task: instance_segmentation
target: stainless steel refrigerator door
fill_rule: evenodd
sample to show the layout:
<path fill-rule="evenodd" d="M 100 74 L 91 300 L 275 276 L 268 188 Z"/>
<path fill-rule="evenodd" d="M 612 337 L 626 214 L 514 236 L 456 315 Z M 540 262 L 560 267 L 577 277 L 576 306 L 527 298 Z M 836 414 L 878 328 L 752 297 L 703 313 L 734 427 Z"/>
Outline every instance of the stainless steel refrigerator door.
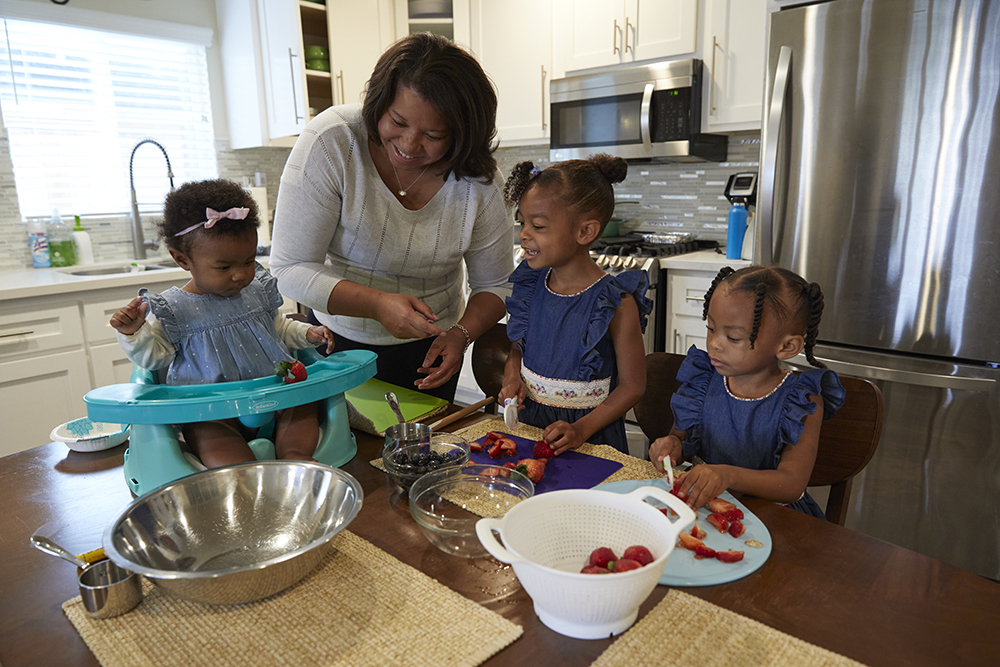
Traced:
<path fill-rule="evenodd" d="M 840 344 L 983 361 L 1000 360 L 1000 174 L 1000 2 L 981 0 L 838 0 L 771 14 L 755 263 L 782 265 L 821 285 L 827 298 L 820 339 Z"/>
<path fill-rule="evenodd" d="M 991 578 L 1000 579 L 1000 374 L 1000 370 L 817 345 L 815 356 L 839 373 L 873 380 L 883 392 L 885 407 L 882 436 L 873 459 L 854 481 L 846 526 Z M 804 368 L 809 366 L 800 356 L 793 365 Z"/>

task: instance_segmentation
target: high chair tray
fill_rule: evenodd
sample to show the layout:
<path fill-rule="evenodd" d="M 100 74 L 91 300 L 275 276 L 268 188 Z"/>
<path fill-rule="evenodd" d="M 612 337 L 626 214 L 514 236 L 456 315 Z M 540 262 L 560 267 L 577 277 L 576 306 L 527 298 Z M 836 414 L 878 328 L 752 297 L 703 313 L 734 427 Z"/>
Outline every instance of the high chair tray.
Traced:
<path fill-rule="evenodd" d="M 92 390 L 84 396 L 91 420 L 137 424 L 177 424 L 229 418 L 267 412 L 320 400 L 342 393 L 362 383 L 375 374 L 376 353 L 364 350 L 348 350 L 318 359 L 307 365 L 308 377 L 300 382 L 285 385 L 280 377 L 272 376 L 243 381 L 196 385 L 172 385 L 127 383 L 111 385 Z"/>
<path fill-rule="evenodd" d="M 734 504 L 745 514 L 742 521 L 747 531 L 738 538 L 719 533 L 706 519 L 711 512 L 706 506 L 698 510 L 696 523 L 706 530 L 707 536 L 702 540 L 707 547 L 720 551 L 735 550 L 744 552 L 744 559 L 735 563 L 726 563 L 713 559 L 696 559 L 694 553 L 680 546 L 676 547 L 669 557 L 658 583 L 670 586 L 701 586 L 722 584 L 740 579 L 756 571 L 768 560 L 772 549 L 772 540 L 768 530 L 761 520 L 727 491 L 718 496 Z M 643 486 L 666 486 L 666 478 L 648 480 L 625 480 L 597 485 L 595 489 L 625 494 Z M 754 539 L 763 545 L 755 548 L 745 543 Z"/>

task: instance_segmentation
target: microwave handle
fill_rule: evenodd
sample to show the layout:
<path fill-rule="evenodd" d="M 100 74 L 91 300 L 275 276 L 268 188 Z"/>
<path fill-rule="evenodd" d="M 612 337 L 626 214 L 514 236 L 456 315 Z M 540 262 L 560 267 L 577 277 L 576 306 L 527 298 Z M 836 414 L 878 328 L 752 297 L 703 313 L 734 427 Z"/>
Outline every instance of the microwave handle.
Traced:
<path fill-rule="evenodd" d="M 647 152 L 651 151 L 650 116 L 650 112 L 651 100 L 654 87 L 654 83 L 647 83 L 644 88 L 641 104 L 640 113 L 640 131 L 643 145 Z"/>

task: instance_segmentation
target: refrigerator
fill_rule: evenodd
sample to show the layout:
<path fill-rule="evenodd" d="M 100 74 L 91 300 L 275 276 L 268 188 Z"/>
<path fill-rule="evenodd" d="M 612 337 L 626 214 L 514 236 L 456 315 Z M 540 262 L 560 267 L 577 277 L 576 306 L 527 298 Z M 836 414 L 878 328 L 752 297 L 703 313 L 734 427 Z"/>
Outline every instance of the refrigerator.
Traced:
<path fill-rule="evenodd" d="M 1000 579 L 1000 152 L 1000 0 L 833 0 L 782 9 L 770 14 L 754 263 L 784 266 L 821 285 L 826 299 L 815 355 L 838 373 L 868 378 L 880 386 L 886 401 L 882 436 L 873 459 L 853 483 L 847 526 L 993 579 Z"/>

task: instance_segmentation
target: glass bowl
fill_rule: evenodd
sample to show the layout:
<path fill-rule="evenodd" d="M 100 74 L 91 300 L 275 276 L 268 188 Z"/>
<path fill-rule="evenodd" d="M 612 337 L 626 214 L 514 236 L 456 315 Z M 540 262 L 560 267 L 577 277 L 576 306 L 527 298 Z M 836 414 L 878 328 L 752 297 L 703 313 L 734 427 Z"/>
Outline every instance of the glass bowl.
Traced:
<path fill-rule="evenodd" d="M 462 467 L 470 461 L 470 444 L 464 437 L 449 433 L 439 432 L 430 434 L 429 438 L 417 442 L 401 440 L 391 442 L 383 448 L 383 465 L 392 480 L 404 490 L 409 489 L 414 482 L 426 473 L 446 468 Z"/>
<path fill-rule="evenodd" d="M 492 465 L 473 464 L 460 468 L 452 467 L 424 474 L 410 487 L 409 498 L 411 513 L 421 531 L 434 546 L 448 554 L 468 558 L 475 558 L 489 555 L 476 535 L 476 523 L 483 517 L 502 518 L 511 507 L 534 495 L 534 485 L 527 477 L 519 472 Z"/>

